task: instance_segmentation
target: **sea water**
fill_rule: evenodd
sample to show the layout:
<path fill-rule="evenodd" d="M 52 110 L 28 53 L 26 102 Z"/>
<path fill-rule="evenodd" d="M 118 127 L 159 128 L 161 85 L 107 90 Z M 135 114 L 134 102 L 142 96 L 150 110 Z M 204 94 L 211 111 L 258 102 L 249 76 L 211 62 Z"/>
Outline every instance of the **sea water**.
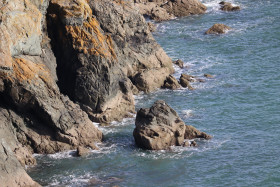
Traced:
<path fill-rule="evenodd" d="M 159 43 L 173 60 L 182 59 L 186 67 L 182 69 L 175 67 L 175 77 L 178 78 L 182 72 L 202 78 L 206 72 L 215 77 L 202 82 L 192 83 L 195 90 L 181 89 L 173 91 L 167 90 L 159 90 L 153 93 L 136 95 L 136 108 L 149 107 L 158 99 L 163 99 L 177 111 L 179 115 L 185 122 L 213 136 L 211 140 L 198 140 L 198 147 L 191 148 L 173 147 L 167 151 L 146 151 L 136 147 L 132 136 L 135 118 L 126 119 L 119 123 L 115 122 L 111 127 L 102 127 L 101 129 L 105 135 L 105 142 L 99 145 L 100 151 L 92 151 L 87 157 L 77 158 L 72 151 L 50 155 L 37 155 L 38 166 L 27 169 L 32 178 L 45 186 L 148 186 L 280 186 L 280 0 L 230 0 L 233 4 L 241 6 L 242 10 L 235 12 L 223 12 L 219 10 L 218 0 L 202 0 L 208 9 L 206 14 L 175 19 L 157 24 L 158 28 L 154 36 Z M 224 23 L 233 29 L 224 35 L 207 35 L 203 33 L 215 23 Z"/>

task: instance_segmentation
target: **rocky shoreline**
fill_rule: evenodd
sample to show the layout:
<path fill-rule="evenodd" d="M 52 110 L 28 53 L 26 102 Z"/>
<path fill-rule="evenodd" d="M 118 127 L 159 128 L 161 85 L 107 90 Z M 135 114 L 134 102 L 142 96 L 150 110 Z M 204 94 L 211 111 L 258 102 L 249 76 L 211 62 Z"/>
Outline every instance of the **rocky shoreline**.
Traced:
<path fill-rule="evenodd" d="M 172 0 L 168 1 L 158 0 L 137 0 L 133 1 L 111 0 L 12 0 L 0 2 L 0 120 L 0 180 L 2 186 L 41 186 L 30 178 L 24 170 L 24 166 L 37 164 L 33 153 L 48 154 L 73 149 L 78 149 L 81 156 L 87 149 L 98 149 L 95 144 L 102 141 L 104 134 L 91 122 L 106 123 L 118 121 L 135 113 L 134 95 L 141 91 L 148 93 L 160 88 L 177 89 L 182 86 L 192 90 L 190 82 L 202 80 L 188 75 L 182 75 L 179 82 L 172 75 L 174 71 L 172 61 L 153 37 L 151 32 L 152 26 L 146 22 L 143 16 L 147 16 L 157 21 L 169 20 L 175 17 L 206 13 L 206 7 L 197 0 Z"/>

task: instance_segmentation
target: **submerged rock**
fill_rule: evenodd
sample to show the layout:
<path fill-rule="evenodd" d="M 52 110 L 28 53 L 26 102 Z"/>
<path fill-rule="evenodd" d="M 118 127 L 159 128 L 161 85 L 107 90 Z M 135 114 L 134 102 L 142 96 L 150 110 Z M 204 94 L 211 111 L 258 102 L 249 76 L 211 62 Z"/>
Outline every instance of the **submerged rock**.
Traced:
<path fill-rule="evenodd" d="M 210 74 L 204 74 L 204 77 L 209 78 L 213 78 L 214 76 Z"/>
<path fill-rule="evenodd" d="M 233 6 L 231 3 L 222 1 L 222 2 L 219 3 L 221 7 L 220 9 L 224 11 L 236 11 L 241 9 L 240 6 Z"/>
<path fill-rule="evenodd" d="M 232 30 L 231 29 L 230 27 L 223 24 L 214 24 L 211 28 L 206 31 L 205 34 L 223 34 L 227 32 L 228 30 Z"/>
<path fill-rule="evenodd" d="M 150 108 L 142 108 L 138 111 L 135 124 L 136 126 L 133 133 L 134 138 L 137 145 L 142 148 L 152 150 L 158 150 L 167 149 L 171 146 L 175 145 L 176 146 L 180 146 L 184 145 L 184 139 L 203 138 L 203 137 L 208 138 L 212 137 L 208 135 L 207 136 L 192 127 L 186 126 L 185 124 L 174 110 L 169 106 L 164 101 L 160 100 L 154 103 Z"/>

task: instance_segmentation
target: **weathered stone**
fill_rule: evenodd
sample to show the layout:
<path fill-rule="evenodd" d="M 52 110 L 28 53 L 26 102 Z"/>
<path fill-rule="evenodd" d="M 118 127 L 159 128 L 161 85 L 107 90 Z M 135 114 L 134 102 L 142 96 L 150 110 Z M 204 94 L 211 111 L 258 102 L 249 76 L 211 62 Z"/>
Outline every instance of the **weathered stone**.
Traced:
<path fill-rule="evenodd" d="M 222 1 L 223 2 L 218 3 L 222 6 L 221 7 L 220 9 L 224 11 L 236 11 L 241 9 L 240 6 L 233 6 L 231 3 Z"/>
<path fill-rule="evenodd" d="M 175 64 L 181 68 L 184 68 L 184 62 L 182 60 L 178 59 L 179 60 L 173 61 L 173 64 Z"/>
<path fill-rule="evenodd" d="M 165 81 L 163 87 L 163 88 L 172 89 L 170 90 L 175 90 L 181 88 L 180 84 L 179 83 L 174 76 L 170 75 L 169 75 Z"/>
<path fill-rule="evenodd" d="M 134 138 L 137 145 L 142 148 L 152 150 L 158 150 L 167 149 L 171 146 L 176 145 L 174 146 L 179 146 L 184 145 L 184 139 L 202 138 L 204 135 L 207 139 L 209 137 L 203 134 L 199 131 L 190 127 L 185 125 L 185 124 L 174 110 L 170 107 L 163 101 L 159 100 L 154 103 L 151 108 L 140 109 L 137 114 L 135 124 L 136 126 L 133 133 Z M 186 132 L 186 128 L 188 129 Z"/>
<path fill-rule="evenodd" d="M 231 28 L 223 24 L 214 24 L 211 28 L 206 31 L 205 34 L 223 34 L 227 32 L 229 30 L 231 30 Z"/>

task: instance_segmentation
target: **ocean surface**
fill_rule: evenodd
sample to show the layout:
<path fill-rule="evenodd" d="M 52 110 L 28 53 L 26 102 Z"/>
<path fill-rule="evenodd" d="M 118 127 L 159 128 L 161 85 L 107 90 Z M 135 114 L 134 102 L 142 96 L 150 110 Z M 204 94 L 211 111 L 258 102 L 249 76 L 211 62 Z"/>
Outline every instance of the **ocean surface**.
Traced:
<path fill-rule="evenodd" d="M 175 109 L 185 122 L 213 136 L 209 141 L 197 140 L 199 146 L 194 148 L 173 147 L 168 151 L 146 151 L 136 148 L 132 134 L 134 127 L 134 118 L 125 119 L 121 122 L 114 122 L 111 127 L 101 128 L 105 135 L 105 143 L 99 144 L 100 150 L 92 152 L 89 156 L 82 158 L 73 157 L 74 152 L 72 151 L 50 155 L 36 155 L 39 166 L 28 168 L 28 172 L 34 180 L 45 186 L 111 186 L 115 185 L 124 186 L 189 186 L 193 187 L 198 186 L 248 186 L 271 187 L 280 186 L 280 0 L 229 0 L 236 5 L 240 5 L 243 10 L 236 12 L 223 12 L 219 10 L 218 0 L 205 0 L 201 1 L 208 7 L 207 14 L 181 18 L 157 24 L 158 29 L 154 34 L 155 38 L 173 60 L 182 59 L 185 63 L 186 68 L 182 69 L 175 67 L 175 77 L 179 78 L 181 73 L 191 74 L 202 78 L 205 73 L 213 74 L 214 79 L 205 79 L 206 83 L 193 83 L 194 91 L 183 89 L 174 91 L 166 90 L 159 90 L 148 95 L 144 94 L 135 97 L 137 109 L 144 107 L 150 107 L 155 100 L 162 99 Z M 222 23 L 234 28 L 225 35 L 207 35 L 203 33 L 215 23 Z"/>

